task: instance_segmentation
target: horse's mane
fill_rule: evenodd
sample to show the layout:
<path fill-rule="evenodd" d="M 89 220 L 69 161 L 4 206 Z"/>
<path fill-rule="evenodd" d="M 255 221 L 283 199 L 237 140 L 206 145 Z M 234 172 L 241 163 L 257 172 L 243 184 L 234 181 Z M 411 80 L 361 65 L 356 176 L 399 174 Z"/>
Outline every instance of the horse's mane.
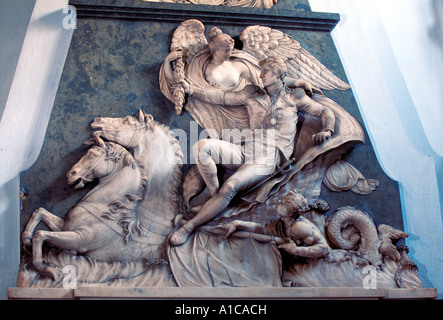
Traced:
<path fill-rule="evenodd" d="M 140 109 L 137 115 L 133 115 L 139 119 L 135 122 L 137 130 L 146 128 L 149 131 L 153 131 L 158 130 L 164 134 L 165 139 L 172 151 L 170 155 L 173 165 L 171 176 L 171 181 L 165 182 L 165 200 L 168 206 L 167 212 L 175 214 L 178 212 L 185 212 L 185 208 L 183 199 L 179 192 L 180 186 L 182 182 L 182 161 L 183 155 L 178 141 L 170 128 L 154 120 L 153 116 Z M 123 200 L 116 200 L 110 204 L 111 211 L 106 214 L 106 218 L 118 221 L 119 225 L 124 229 L 126 243 L 136 232 L 139 236 L 143 236 L 144 227 L 139 221 L 139 214 L 136 210 L 137 204 L 144 199 L 144 196 L 150 187 L 149 177 L 151 168 L 148 167 L 144 168 L 143 163 L 139 163 L 133 156 L 131 159 L 136 162 L 143 178 L 143 189 L 141 189 L 135 194 L 127 194 Z M 85 144 L 101 144 L 105 143 L 101 135 L 103 131 L 99 130 L 94 132 L 89 140 L 85 141 Z M 129 151 L 122 147 L 130 155 Z"/>
<path fill-rule="evenodd" d="M 182 182 L 182 162 L 183 154 L 178 141 L 175 136 L 172 130 L 167 126 L 154 120 L 153 116 L 147 113 L 143 110 L 141 110 L 144 116 L 145 122 L 148 128 L 152 130 L 156 128 L 160 129 L 164 132 L 166 136 L 170 146 L 174 148 L 173 152 L 173 160 L 174 166 L 173 171 L 172 178 L 169 184 L 168 195 L 168 199 L 170 200 L 171 210 L 176 213 L 178 209 L 178 211 L 185 212 L 185 208 L 183 198 L 179 193 L 179 189 Z"/>
<path fill-rule="evenodd" d="M 182 162 L 183 154 L 181 149 L 179 143 L 174 134 L 170 129 L 170 128 L 162 124 L 157 123 L 161 128 L 167 135 L 170 145 L 175 148 L 173 156 L 174 156 L 174 165 L 175 163 L 174 170 L 172 176 L 172 180 L 169 185 L 170 186 L 169 191 L 170 199 L 175 210 L 183 211 L 184 205 L 183 197 L 179 194 L 179 189 L 182 182 Z"/>
<path fill-rule="evenodd" d="M 139 170 L 141 178 L 139 186 L 135 193 L 129 192 L 121 199 L 114 200 L 108 205 L 109 209 L 103 216 L 111 220 L 118 220 L 118 223 L 122 228 L 125 235 L 124 238 L 125 243 L 127 243 L 135 232 L 136 232 L 140 235 L 142 231 L 135 209 L 138 203 L 143 199 L 148 187 L 148 180 L 143 165 L 138 162 L 127 149 L 116 143 L 108 142 L 104 144 L 106 145 L 107 158 L 112 161 L 118 161 L 123 157 L 123 167 L 129 166 L 135 170 Z"/>

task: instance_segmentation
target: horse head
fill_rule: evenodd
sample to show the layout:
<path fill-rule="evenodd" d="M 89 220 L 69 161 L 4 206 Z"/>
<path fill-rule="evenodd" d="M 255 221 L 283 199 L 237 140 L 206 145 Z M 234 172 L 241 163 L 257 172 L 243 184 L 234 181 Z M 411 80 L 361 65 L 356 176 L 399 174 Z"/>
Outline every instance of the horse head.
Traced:
<path fill-rule="evenodd" d="M 114 174 L 117 170 L 119 168 L 130 165 L 134 167 L 138 164 L 133 157 L 124 147 L 112 142 L 105 142 L 101 140 L 99 145 L 92 146 L 78 162 L 68 171 L 67 176 L 68 183 L 78 189 L 84 187 L 85 183 L 93 181 L 95 179 L 100 179 Z"/>
<path fill-rule="evenodd" d="M 153 128 L 154 120 L 152 115 L 146 113 L 141 109 L 137 114 L 132 116 L 127 116 L 119 118 L 105 117 L 99 117 L 94 119 L 90 126 L 94 130 L 93 139 L 99 140 L 101 136 L 107 140 L 116 142 L 128 148 L 135 148 L 140 142 L 141 136 L 141 132 L 151 128 Z"/>
<path fill-rule="evenodd" d="M 159 180 L 161 184 L 165 184 L 165 174 L 168 175 L 182 165 L 183 154 L 174 133 L 167 127 L 155 121 L 153 116 L 140 109 L 135 115 L 122 117 L 118 118 L 104 117 L 95 118 L 90 126 L 94 132 L 91 138 L 84 143 L 100 143 L 104 139 L 108 141 L 112 141 L 132 150 L 135 158 L 144 165 L 146 172 L 150 178 Z"/>

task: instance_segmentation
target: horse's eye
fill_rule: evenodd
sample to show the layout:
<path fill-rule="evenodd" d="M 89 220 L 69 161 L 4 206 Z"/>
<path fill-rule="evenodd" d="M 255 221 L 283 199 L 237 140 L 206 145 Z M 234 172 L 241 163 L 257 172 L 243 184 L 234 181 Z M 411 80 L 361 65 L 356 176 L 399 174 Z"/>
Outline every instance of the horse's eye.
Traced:
<path fill-rule="evenodd" d="M 91 150 L 88 152 L 88 157 L 89 159 L 93 159 L 93 158 L 97 157 L 97 153 Z"/>

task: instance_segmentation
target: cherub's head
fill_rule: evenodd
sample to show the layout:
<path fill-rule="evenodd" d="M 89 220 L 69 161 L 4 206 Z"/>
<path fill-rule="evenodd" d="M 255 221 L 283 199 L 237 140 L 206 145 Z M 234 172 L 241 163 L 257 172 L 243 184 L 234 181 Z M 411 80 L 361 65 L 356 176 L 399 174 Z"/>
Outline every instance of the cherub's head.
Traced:
<path fill-rule="evenodd" d="M 306 211 L 307 206 L 308 202 L 306 198 L 301 193 L 294 191 L 289 191 L 287 195 L 278 201 L 276 209 L 277 213 L 282 217 L 289 217 L 298 218 L 301 213 Z"/>

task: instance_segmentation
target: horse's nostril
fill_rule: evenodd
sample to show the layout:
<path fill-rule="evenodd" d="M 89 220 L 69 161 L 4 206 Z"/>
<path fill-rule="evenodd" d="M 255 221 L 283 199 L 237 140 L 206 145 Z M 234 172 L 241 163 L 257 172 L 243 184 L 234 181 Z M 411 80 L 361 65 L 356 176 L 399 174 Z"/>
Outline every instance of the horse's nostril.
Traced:
<path fill-rule="evenodd" d="M 101 122 L 101 118 L 96 118 L 95 117 L 94 122 Z"/>
<path fill-rule="evenodd" d="M 72 176 L 76 174 L 78 172 L 75 170 L 73 170 L 69 172 L 69 175 Z"/>

